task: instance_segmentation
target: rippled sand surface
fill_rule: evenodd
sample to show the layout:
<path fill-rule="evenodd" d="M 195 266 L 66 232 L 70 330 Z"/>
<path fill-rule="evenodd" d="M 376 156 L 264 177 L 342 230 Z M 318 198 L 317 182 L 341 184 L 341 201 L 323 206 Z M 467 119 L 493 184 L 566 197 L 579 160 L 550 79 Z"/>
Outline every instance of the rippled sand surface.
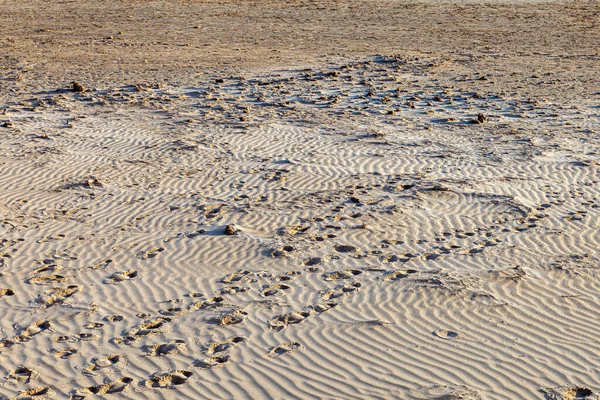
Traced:
<path fill-rule="evenodd" d="M 595 2 L 510 3 L 306 2 L 55 2 L 27 1 L 2 4 L 0 43 L 6 55 L 0 62 L 0 355 L 0 395 L 6 398 L 328 399 L 596 399 L 599 393 L 597 323 L 600 256 L 600 92 L 597 43 L 599 7 Z"/>

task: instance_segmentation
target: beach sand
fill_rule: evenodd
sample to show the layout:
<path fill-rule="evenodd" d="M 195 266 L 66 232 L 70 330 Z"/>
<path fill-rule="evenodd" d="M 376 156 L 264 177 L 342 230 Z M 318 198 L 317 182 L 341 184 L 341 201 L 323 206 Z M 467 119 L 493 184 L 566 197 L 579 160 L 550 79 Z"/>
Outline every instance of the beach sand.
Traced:
<path fill-rule="evenodd" d="M 0 395 L 8 399 L 84 398 L 173 399 L 597 399 L 600 394 L 599 292 L 600 288 L 600 5 L 596 2 L 501 2 L 297 1 L 55 1 L 28 0 L 16 2 L 0 1 L 0 236 Z"/>

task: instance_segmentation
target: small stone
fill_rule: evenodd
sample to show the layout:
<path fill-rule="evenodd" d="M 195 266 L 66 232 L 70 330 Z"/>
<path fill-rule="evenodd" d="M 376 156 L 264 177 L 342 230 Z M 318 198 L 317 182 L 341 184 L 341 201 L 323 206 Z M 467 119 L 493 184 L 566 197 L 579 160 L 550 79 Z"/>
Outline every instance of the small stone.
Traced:
<path fill-rule="evenodd" d="M 73 91 L 78 92 L 85 92 L 86 90 L 86 89 L 83 85 L 76 81 L 75 80 L 72 84 L 72 87 Z"/>
<path fill-rule="evenodd" d="M 238 232 L 238 230 L 236 226 L 232 224 L 225 226 L 224 233 L 226 235 L 236 235 Z"/>
<path fill-rule="evenodd" d="M 476 123 L 481 124 L 487 123 L 488 121 L 488 117 L 483 114 L 479 113 L 477 116 L 477 118 Z"/>
<path fill-rule="evenodd" d="M 100 186 L 100 181 L 96 178 L 91 178 L 87 180 L 84 183 L 85 186 L 90 187 L 96 186 Z"/>

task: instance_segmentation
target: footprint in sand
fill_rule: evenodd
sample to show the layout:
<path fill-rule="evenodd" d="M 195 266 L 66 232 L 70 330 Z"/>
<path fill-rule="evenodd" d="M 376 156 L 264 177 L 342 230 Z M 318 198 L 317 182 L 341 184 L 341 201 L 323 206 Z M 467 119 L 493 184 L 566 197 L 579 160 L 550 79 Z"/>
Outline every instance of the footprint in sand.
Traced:
<path fill-rule="evenodd" d="M 163 343 L 152 346 L 146 346 L 145 348 L 148 356 L 163 356 L 187 351 L 187 346 L 184 341 L 179 339 L 175 339 L 167 343 Z"/>
<path fill-rule="evenodd" d="M 96 357 L 92 359 L 90 364 L 82 370 L 82 374 L 88 376 L 93 376 L 102 370 L 109 367 L 113 366 L 117 364 L 122 360 L 121 356 L 115 354 L 111 354 L 104 357 Z"/>
<path fill-rule="evenodd" d="M 103 320 L 110 322 L 119 322 L 124 320 L 124 317 L 120 315 L 110 315 L 104 317 Z"/>
<path fill-rule="evenodd" d="M 296 251 L 295 247 L 294 247 L 290 245 L 287 245 L 271 250 L 271 256 L 274 257 L 280 257 L 292 254 Z"/>
<path fill-rule="evenodd" d="M 41 243 L 54 241 L 61 240 L 65 238 L 65 235 L 63 234 L 59 234 L 55 235 L 45 236 L 39 239 L 38 239 L 37 243 Z"/>
<path fill-rule="evenodd" d="M 51 387 L 45 386 L 47 387 L 37 387 L 20 392 L 17 396 L 10 399 L 13 400 L 31 400 L 35 399 L 35 400 L 39 399 L 41 400 L 50 398 L 55 396 L 56 392 Z"/>
<path fill-rule="evenodd" d="M 204 216 L 208 219 L 213 219 L 221 215 L 225 212 L 231 208 L 224 204 L 205 204 L 207 205 L 202 205 L 200 206 L 200 210 L 204 211 Z"/>
<path fill-rule="evenodd" d="M 14 339 L 19 342 L 24 342 L 29 341 L 31 337 L 43 332 L 51 332 L 51 325 L 49 321 L 40 320 L 33 323 L 26 328 L 22 330 L 21 334 Z"/>
<path fill-rule="evenodd" d="M 87 268 L 96 270 L 97 269 L 104 269 L 114 261 L 110 259 L 105 259 L 107 260 L 102 260 L 92 265 L 87 267 Z"/>
<path fill-rule="evenodd" d="M 127 336 L 143 336 L 154 335 L 162 333 L 169 332 L 172 328 L 166 323 L 171 322 L 171 318 L 165 317 L 159 317 L 152 320 L 145 322 L 134 327 L 127 332 Z"/>
<path fill-rule="evenodd" d="M 307 311 L 311 310 L 316 312 L 316 313 L 320 314 L 333 308 L 337 306 L 339 304 L 332 302 L 328 302 L 330 303 L 319 303 L 312 305 L 307 306 L 306 309 Z"/>
<path fill-rule="evenodd" d="M 234 336 L 225 340 L 209 343 L 206 346 L 206 351 L 205 349 L 206 354 L 212 354 L 229 350 L 236 346 L 238 344 L 248 340 L 244 337 L 240 336 Z"/>
<path fill-rule="evenodd" d="M 154 248 L 144 251 L 139 252 L 136 256 L 139 259 L 151 259 L 156 257 L 166 249 L 159 247 L 158 248 Z"/>
<path fill-rule="evenodd" d="M 247 317 L 248 313 L 242 310 L 235 310 L 233 311 L 228 313 L 219 318 L 218 321 L 220 325 L 231 325 L 238 324 L 244 321 Z"/>
<path fill-rule="evenodd" d="M 541 389 L 541 392 L 545 394 L 545 399 L 550 400 L 595 400 L 599 398 L 599 394 L 590 388 L 582 386 L 568 385 L 558 387 L 554 388 L 549 388 Z"/>
<path fill-rule="evenodd" d="M 17 341 L 8 339 L 3 339 L 1 340 L 0 341 L 0 354 L 8 350 L 17 344 Z"/>
<path fill-rule="evenodd" d="M 105 383 L 101 385 L 92 386 L 79 389 L 72 394 L 71 399 L 74 400 L 79 400 L 91 395 L 101 396 L 107 394 L 119 393 L 124 391 L 133 380 L 132 378 L 126 377 L 121 377 L 119 379 Z"/>
<path fill-rule="evenodd" d="M 65 348 L 57 349 L 53 349 L 49 350 L 50 353 L 62 359 L 67 359 L 72 357 L 76 355 L 78 351 L 77 349 L 71 347 L 67 347 Z"/>
<path fill-rule="evenodd" d="M 323 279 L 327 281 L 336 280 L 350 279 L 357 275 L 362 274 L 362 271 L 349 269 L 349 270 L 334 271 L 332 272 L 326 273 L 323 275 Z"/>
<path fill-rule="evenodd" d="M 40 276 L 27 279 L 27 283 L 39 285 L 45 285 L 61 283 L 67 281 L 67 277 L 60 275 L 51 275 L 47 276 Z"/>
<path fill-rule="evenodd" d="M 443 339 L 456 339 L 460 337 L 460 334 L 457 332 L 445 329 L 440 329 L 433 331 L 432 334 L 437 337 Z"/>
<path fill-rule="evenodd" d="M 190 311 L 191 310 L 180 307 L 172 307 L 158 311 L 162 315 L 174 317 L 179 317 L 184 315 L 190 312 Z"/>
<path fill-rule="evenodd" d="M 269 357 L 275 358 L 280 356 L 284 354 L 288 354 L 297 351 L 303 350 L 304 346 L 297 342 L 287 342 L 289 343 L 284 343 L 276 346 L 271 349 L 267 355 Z"/>
<path fill-rule="evenodd" d="M 346 294 L 354 292 L 358 290 L 362 285 L 358 282 L 351 282 L 353 283 L 337 286 L 335 289 L 323 292 L 321 296 L 324 300 L 328 300 L 338 298 L 343 296 Z"/>
<path fill-rule="evenodd" d="M 403 258 L 402 258 L 396 254 L 381 254 L 382 253 L 378 251 L 374 251 L 370 253 L 376 254 L 380 254 L 379 257 L 378 257 L 381 262 L 388 263 L 393 263 L 401 261 L 406 261 L 409 259 Z"/>
<path fill-rule="evenodd" d="M 33 369 L 27 368 L 29 367 L 20 366 L 10 371 L 6 378 L 4 379 L 8 380 L 13 380 L 21 384 L 30 383 L 30 381 L 35 379 L 40 376 L 38 372 Z"/>
<path fill-rule="evenodd" d="M 290 286 L 288 286 L 283 284 L 279 284 L 281 285 L 277 285 L 267 286 L 262 290 L 261 295 L 265 297 L 275 296 L 279 296 L 283 295 L 284 291 L 290 289 Z"/>
<path fill-rule="evenodd" d="M 293 236 L 306 233 L 310 228 L 310 226 L 304 226 L 296 225 L 298 226 L 293 226 L 283 227 L 277 230 L 278 234 L 283 236 L 284 235 Z"/>
<path fill-rule="evenodd" d="M 58 343 L 74 342 L 83 341 L 89 341 L 96 340 L 100 338 L 100 335 L 93 334 L 89 333 L 82 333 L 77 335 L 69 336 L 59 336 L 53 337 L 53 340 Z"/>
<path fill-rule="evenodd" d="M 48 259 L 61 260 L 77 260 L 78 258 L 77 254 L 72 254 L 67 250 L 54 250 L 47 253 L 46 252 L 46 257 L 47 255 Z M 45 264 L 49 260 L 44 260 Z"/>
<path fill-rule="evenodd" d="M 194 303 L 189 307 L 190 311 L 197 310 L 213 309 L 228 306 L 231 304 L 227 302 L 223 297 L 217 296 L 218 297 L 213 297 L 206 300 Z"/>
<path fill-rule="evenodd" d="M 309 267 L 305 268 L 305 271 L 312 273 L 318 273 L 323 271 L 323 269 L 319 267 L 316 267 L 312 266 L 314 267 Z"/>
<path fill-rule="evenodd" d="M 412 274 L 414 274 L 418 272 L 419 271 L 413 270 L 391 270 L 385 272 L 383 278 L 384 281 L 397 281 L 405 278 Z"/>
<path fill-rule="evenodd" d="M 285 273 L 286 274 L 276 276 L 273 278 L 275 281 L 284 282 L 289 282 L 293 280 L 297 276 L 301 275 L 301 271 L 289 271 Z"/>
<path fill-rule="evenodd" d="M 56 336 L 51 339 L 53 340 L 57 343 L 65 343 L 71 340 L 71 336 Z"/>
<path fill-rule="evenodd" d="M 224 356 L 219 356 L 207 358 L 200 360 L 196 361 L 194 364 L 195 367 L 203 369 L 210 369 L 223 366 L 229 361 L 230 357 L 228 354 Z"/>
<path fill-rule="evenodd" d="M 228 284 L 247 280 L 252 281 L 252 275 L 253 275 L 250 271 L 244 270 L 240 270 L 235 272 L 228 275 L 221 279 L 222 282 Z"/>
<path fill-rule="evenodd" d="M 231 287 L 227 287 L 219 289 L 216 294 L 220 295 L 233 294 L 238 294 L 247 292 L 251 290 L 249 287 L 243 287 L 233 286 Z"/>
<path fill-rule="evenodd" d="M 63 269 L 63 267 L 55 264 L 51 264 L 39 268 L 34 271 L 34 274 L 39 275 L 39 274 L 48 273 L 55 273 Z"/>
<path fill-rule="evenodd" d="M 321 257 L 313 257 L 306 259 L 303 261 L 303 265 L 307 267 L 311 267 L 319 265 L 323 263 L 323 261 Z"/>
<path fill-rule="evenodd" d="M 186 382 L 188 378 L 194 374 L 192 372 L 184 370 L 177 370 L 175 371 L 166 373 L 156 374 L 150 378 L 143 382 L 143 385 L 150 388 L 166 388 L 174 386 L 180 385 Z"/>
<path fill-rule="evenodd" d="M 100 337 L 100 335 L 88 333 L 81 333 L 76 335 L 75 335 L 72 337 L 73 341 L 87 341 L 98 340 Z"/>
<path fill-rule="evenodd" d="M 267 323 L 271 329 L 279 331 L 291 324 L 297 324 L 303 321 L 310 316 L 309 312 L 300 311 L 298 312 L 294 312 L 280 315 L 273 318 Z"/>
<path fill-rule="evenodd" d="M 333 248 L 338 252 L 343 253 L 349 253 L 358 251 L 358 250 L 355 246 L 345 245 L 337 245 Z"/>
<path fill-rule="evenodd" d="M 131 269 L 129 270 L 116 272 L 111 275 L 105 279 L 103 283 L 108 284 L 114 284 L 126 281 L 130 281 L 139 278 L 138 271 Z"/>
<path fill-rule="evenodd" d="M 37 299 L 36 301 L 41 304 L 41 308 L 47 308 L 51 307 L 55 305 L 63 305 L 64 301 L 71 297 L 80 291 L 81 287 L 74 285 L 69 285 L 71 286 L 53 288 L 45 291 L 45 299 L 42 297 Z"/>
<path fill-rule="evenodd" d="M 53 337 L 53 340 L 58 343 L 63 343 L 71 341 L 71 336 L 62 335 L 60 336 Z"/>
<path fill-rule="evenodd" d="M 100 329 L 105 325 L 102 323 L 95 322 L 91 322 L 85 325 L 84 326 L 85 329 Z"/>
<path fill-rule="evenodd" d="M 123 344 L 128 346 L 133 344 L 140 338 L 132 336 L 128 336 L 126 335 L 127 336 L 122 336 L 111 339 L 113 343 L 118 345 Z"/>

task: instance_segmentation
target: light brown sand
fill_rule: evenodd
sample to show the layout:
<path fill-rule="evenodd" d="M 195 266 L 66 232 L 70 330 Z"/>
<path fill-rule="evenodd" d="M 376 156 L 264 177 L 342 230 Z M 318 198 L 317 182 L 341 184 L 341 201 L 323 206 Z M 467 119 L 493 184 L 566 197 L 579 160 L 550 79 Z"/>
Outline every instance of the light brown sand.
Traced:
<path fill-rule="evenodd" d="M 0 395 L 10 398 L 43 398 L 294 399 L 592 399 L 600 394 L 598 324 L 600 245 L 600 103 L 598 39 L 599 6 L 597 2 L 509 3 L 497 4 L 377 2 L 174 2 L 111 1 L 29 2 L 0 2 L 1 85 L 0 90 L 0 368 Z M 86 91 L 72 90 L 75 79 Z"/>

